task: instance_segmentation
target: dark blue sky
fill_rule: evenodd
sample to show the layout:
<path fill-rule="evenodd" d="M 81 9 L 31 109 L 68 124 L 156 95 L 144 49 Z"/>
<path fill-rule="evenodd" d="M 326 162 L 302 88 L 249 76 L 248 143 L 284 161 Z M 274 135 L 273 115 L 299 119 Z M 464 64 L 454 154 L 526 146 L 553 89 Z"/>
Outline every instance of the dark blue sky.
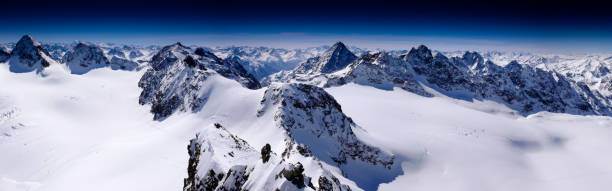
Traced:
<path fill-rule="evenodd" d="M 466 1 L 386 1 L 382 0 L 358 1 L 230 1 L 187 1 L 183 0 L 163 1 L 118 1 L 114 0 L 100 1 L 10 1 L 4 2 L 0 17 L 0 22 L 4 26 L 0 33 L 0 42 L 14 42 L 23 34 L 29 34 L 44 42 L 70 42 L 76 40 L 133 44 L 166 44 L 178 41 L 186 43 L 210 46 L 241 45 L 258 45 L 284 47 L 305 47 L 332 43 L 341 40 L 351 45 L 370 48 L 407 49 L 417 44 L 426 44 L 436 49 L 447 50 L 485 49 L 590 52 L 612 52 L 612 16 L 610 5 L 585 1 L 566 3 L 557 2 L 499 1 L 492 2 Z"/>

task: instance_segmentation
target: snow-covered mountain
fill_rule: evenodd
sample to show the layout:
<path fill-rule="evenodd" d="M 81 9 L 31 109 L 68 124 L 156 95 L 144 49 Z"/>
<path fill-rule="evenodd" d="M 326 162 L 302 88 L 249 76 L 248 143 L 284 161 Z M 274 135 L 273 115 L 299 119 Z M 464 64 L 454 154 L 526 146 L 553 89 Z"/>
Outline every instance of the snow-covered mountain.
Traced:
<path fill-rule="evenodd" d="M 349 118 L 343 114 L 339 104 L 324 90 L 318 87 L 302 84 L 273 84 L 267 87 L 261 102 L 261 106 L 257 113 L 259 120 L 270 120 L 272 130 L 281 133 L 277 139 L 269 139 L 274 146 L 273 150 L 277 151 L 282 150 L 283 155 L 271 157 L 272 163 L 263 166 L 256 151 L 245 141 L 230 134 L 221 128 L 221 142 L 212 142 L 220 137 L 198 137 L 192 141 L 190 148 L 190 166 L 194 166 L 185 184 L 185 190 L 211 188 L 222 190 L 229 185 L 243 189 L 270 189 L 281 188 L 285 190 L 291 188 L 302 189 L 307 186 L 313 190 L 322 186 L 334 186 L 339 187 L 345 184 L 356 184 L 363 189 L 373 190 L 378 184 L 390 181 L 401 172 L 392 155 L 362 142 L 352 131 L 358 126 Z M 143 76 L 139 83 L 143 90 L 140 97 L 140 104 L 151 104 L 151 111 L 155 120 L 164 120 L 176 111 L 197 112 L 206 107 L 209 97 L 216 92 L 211 84 L 218 75 L 234 80 L 246 88 L 255 89 L 260 88 L 259 83 L 238 64 L 232 60 L 220 59 L 212 53 L 200 48 L 194 50 L 178 43 L 164 48 L 153 57 L 152 66 Z M 376 174 L 379 178 L 372 180 L 362 174 Z M 355 182 L 335 181 L 338 177 L 343 177 Z M 236 148 L 216 154 L 215 149 Z M 286 172 L 294 170 L 298 165 L 301 172 Z M 229 175 L 240 172 L 224 179 L 221 174 Z M 313 178 L 322 182 L 310 183 Z M 250 174 L 260 174 L 250 179 Z M 205 130 L 207 134 L 218 134 Z M 283 175 L 286 179 L 277 179 Z M 195 160 L 207 162 L 196 163 Z M 340 172 L 334 168 L 339 167 Z"/>
<path fill-rule="evenodd" d="M 611 103 L 604 90 L 611 58 L 603 55 L 529 58 L 524 54 L 462 52 L 440 53 L 421 46 L 405 51 L 367 51 L 339 43 L 317 50 L 238 47 L 210 49 L 178 43 L 163 47 L 154 46 L 146 47 L 99 43 L 49 44 L 44 46 L 27 36 L 6 51 L 7 58 L 0 66 L 0 144 L 0 151 L 8 157 L 0 157 L 0 190 L 246 190 L 571 190 L 609 187 L 610 155 L 603 151 L 610 145 Z M 37 64 L 29 72 L 12 70 L 11 59 Z M 259 70 L 263 73 L 275 72 L 264 87 L 251 72 Z M 36 58 L 51 62 L 45 66 Z"/>
<path fill-rule="evenodd" d="M 413 48 L 406 54 L 396 57 L 384 52 L 364 55 L 344 69 L 333 73 L 325 73 L 314 67 L 298 67 L 295 71 L 272 75 L 271 80 L 283 82 L 288 81 L 307 83 L 324 87 L 343 85 L 350 82 L 373 86 L 383 89 L 390 89 L 398 87 L 423 96 L 431 96 L 435 94 L 441 94 L 459 99 L 465 99 L 490 100 L 502 103 L 522 114 L 526 115 L 542 111 L 565 113 L 608 115 L 612 114 L 612 105 L 609 99 L 580 82 L 576 82 L 554 71 L 546 71 L 513 61 L 504 66 L 500 66 L 485 58 L 476 52 L 466 52 L 463 56 L 449 58 L 440 53 L 433 55 L 431 50 L 422 45 L 417 48 Z"/>
<path fill-rule="evenodd" d="M 519 63 L 542 69 L 548 71 L 554 71 L 560 73 L 573 80 L 578 82 L 582 82 L 592 90 L 596 90 L 608 99 L 612 97 L 612 74 L 610 70 L 612 67 L 612 54 L 579 54 L 575 55 L 567 54 L 541 54 L 521 53 L 487 52 L 484 54 L 487 59 L 501 61 L 510 61 L 515 60 Z"/>
<path fill-rule="evenodd" d="M 163 119 L 177 110 L 185 111 L 198 112 L 206 102 L 208 95 L 212 91 L 206 84 L 206 79 L 217 74 L 237 81 L 247 88 L 256 89 L 261 87 L 258 81 L 250 74 L 244 70 L 241 65 L 232 60 L 226 60 L 218 58 L 212 53 L 200 48 L 194 50 L 179 43 L 164 47 L 152 58 L 151 65 L 138 84 L 139 87 L 143 88 L 139 101 L 140 104 L 151 104 L 151 112 L 155 114 L 154 119 Z"/>
<path fill-rule="evenodd" d="M 8 63 L 12 72 L 28 72 L 33 71 L 40 72 L 51 64 L 56 63 L 51 57 L 44 47 L 37 41 L 28 35 L 24 35 L 16 44 L 14 48 L 12 49 L 10 58 Z"/>
<path fill-rule="evenodd" d="M 65 63 L 73 74 L 83 74 L 88 72 L 94 69 L 106 67 L 110 67 L 114 70 L 135 70 L 139 68 L 139 64 L 131 60 L 125 58 L 119 57 L 115 54 L 109 59 L 103 50 L 98 45 L 86 43 L 79 43 L 73 48 L 66 53 L 63 59 L 63 63 Z"/>
<path fill-rule="evenodd" d="M 355 60 L 358 57 L 350 51 L 342 42 L 337 42 L 322 54 L 319 56 L 313 57 L 300 64 L 292 70 L 288 71 L 282 71 L 271 75 L 263 79 L 262 80 L 262 84 L 268 84 L 272 82 L 300 82 L 305 81 L 314 82 L 318 82 L 321 76 L 324 76 L 342 69 Z"/>
<path fill-rule="evenodd" d="M 82 43 L 78 43 L 74 48 L 66 53 L 63 59 L 66 64 L 70 70 L 74 74 L 83 74 L 88 72 L 93 69 L 99 68 L 106 67 L 110 66 L 110 61 L 105 56 L 101 48 L 95 45 L 91 44 Z"/>

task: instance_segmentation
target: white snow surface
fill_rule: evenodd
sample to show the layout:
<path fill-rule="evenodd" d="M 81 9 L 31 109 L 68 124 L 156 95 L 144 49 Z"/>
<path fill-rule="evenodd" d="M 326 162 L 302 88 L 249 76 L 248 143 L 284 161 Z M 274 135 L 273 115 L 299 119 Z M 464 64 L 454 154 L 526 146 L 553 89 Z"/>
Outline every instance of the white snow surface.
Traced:
<path fill-rule="evenodd" d="M 256 150 L 271 142 L 273 153 L 282 153 L 281 129 L 265 128 L 273 126 L 272 115 L 256 117 L 265 89 L 251 90 L 244 88 L 237 82 L 217 75 L 210 78 L 206 82 L 211 91 L 206 105 L 197 113 L 176 113 L 163 121 L 154 121 L 148 105 L 138 105 L 139 89 L 136 84 L 144 72 L 113 71 L 109 67 L 94 70 L 82 75 L 71 75 L 62 65 L 52 64 L 41 73 L 10 73 L 7 64 L 0 64 L 0 154 L 0 190 L 161 190 L 181 190 L 187 173 L 187 146 L 194 135 L 218 121 L 230 132 L 245 140 Z M 505 106 L 491 102 L 466 102 L 438 95 L 429 99 L 400 89 L 389 91 L 353 84 L 325 89 L 341 104 L 344 113 L 353 119 L 360 128 L 354 129 L 356 135 L 362 140 L 394 154 L 402 165 L 404 173 L 392 182 L 380 185 L 379 190 L 604 190 L 612 187 L 612 155 L 608 151 L 612 143 L 612 118 L 600 116 L 582 116 L 541 112 L 527 117 L 518 116 Z"/>
<path fill-rule="evenodd" d="M 612 118 L 599 116 L 581 116 L 543 112 L 525 117 L 512 115 L 507 107 L 491 102 L 467 102 L 440 96 L 429 98 L 406 92 L 396 88 L 392 91 L 379 90 L 372 87 L 351 84 L 327 89 L 343 107 L 343 111 L 365 130 L 375 143 L 390 150 L 403 161 L 404 174 L 391 183 L 380 185 L 379 190 L 556 190 L 606 190 L 612 186 L 612 155 L 605 151 L 612 145 Z"/>

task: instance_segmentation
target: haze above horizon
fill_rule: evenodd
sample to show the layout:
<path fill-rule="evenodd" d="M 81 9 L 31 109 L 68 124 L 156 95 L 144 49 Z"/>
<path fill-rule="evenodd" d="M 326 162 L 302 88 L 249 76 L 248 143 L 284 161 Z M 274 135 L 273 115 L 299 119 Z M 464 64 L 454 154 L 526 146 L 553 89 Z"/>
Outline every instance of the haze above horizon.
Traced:
<path fill-rule="evenodd" d="M 336 41 L 342 41 L 349 45 L 363 48 L 406 49 L 422 43 L 441 51 L 464 50 L 497 50 L 592 53 L 612 52 L 612 15 L 607 13 L 605 5 L 584 2 L 571 4 L 542 2 L 538 3 L 525 3 L 516 1 L 500 2 L 449 2 L 437 1 L 417 2 L 371 1 L 220 1 L 126 1 L 106 1 L 9 1 L 0 15 L 0 20 L 5 27 L 0 33 L 0 42 L 16 42 L 22 34 L 30 34 L 42 42 L 66 42 L 81 41 L 144 45 L 163 45 L 179 41 L 188 44 L 214 47 L 236 45 L 299 48 L 332 44 Z"/>

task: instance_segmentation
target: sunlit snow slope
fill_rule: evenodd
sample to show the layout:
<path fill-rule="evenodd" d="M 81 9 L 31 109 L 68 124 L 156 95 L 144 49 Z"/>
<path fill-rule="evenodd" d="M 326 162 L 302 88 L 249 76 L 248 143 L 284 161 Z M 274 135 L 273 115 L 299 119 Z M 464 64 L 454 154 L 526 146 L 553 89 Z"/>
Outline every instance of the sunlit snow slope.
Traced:
<path fill-rule="evenodd" d="M 581 116 L 543 112 L 525 117 L 510 115 L 506 107 L 490 102 L 472 102 L 459 101 L 441 96 L 430 98 L 420 96 L 397 89 L 390 91 L 385 91 L 366 86 L 350 84 L 349 85 L 327 89 L 343 107 L 344 112 L 349 115 L 380 145 L 389 149 L 400 158 L 404 160 L 403 166 L 405 174 L 389 184 L 380 185 L 380 190 L 561 190 L 604 190 L 612 186 L 612 155 L 608 151 L 612 142 L 612 118 L 596 116 Z"/>

